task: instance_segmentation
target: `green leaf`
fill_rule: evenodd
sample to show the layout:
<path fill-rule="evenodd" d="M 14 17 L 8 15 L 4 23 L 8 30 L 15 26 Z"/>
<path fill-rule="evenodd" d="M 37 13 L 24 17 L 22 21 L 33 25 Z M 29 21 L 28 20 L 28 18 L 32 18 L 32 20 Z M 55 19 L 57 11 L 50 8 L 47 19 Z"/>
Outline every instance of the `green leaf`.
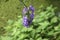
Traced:
<path fill-rule="evenodd" d="M 44 38 L 43 40 L 49 40 L 45 38 Z"/>
<path fill-rule="evenodd" d="M 48 35 L 54 35 L 54 31 L 50 31 L 49 33 L 48 31 Z"/>
<path fill-rule="evenodd" d="M 43 40 L 40 36 L 37 40 Z"/>
<path fill-rule="evenodd" d="M 57 27 L 56 25 L 54 28 L 55 31 L 60 31 L 60 22 Z"/>
<path fill-rule="evenodd" d="M 29 36 L 28 35 L 28 34 L 21 33 L 19 36 L 19 39 L 21 40 Z"/>
<path fill-rule="evenodd" d="M 1 36 L 1 40 L 12 40 L 12 38 L 8 36 Z"/>
<path fill-rule="evenodd" d="M 32 38 L 30 38 L 30 40 L 35 40 Z"/>
<path fill-rule="evenodd" d="M 41 25 L 40 28 L 43 29 L 44 29 L 49 25 L 51 24 L 47 21 L 43 21 L 45 22 L 39 23 Z"/>
<path fill-rule="evenodd" d="M 33 29 L 31 33 L 30 34 L 33 39 L 35 36 L 36 30 Z"/>
<path fill-rule="evenodd" d="M 36 34 L 36 38 L 35 36 L 36 40 L 39 36 L 40 38 L 40 34 Z"/>
<path fill-rule="evenodd" d="M 56 16 L 51 19 L 51 23 L 56 23 L 58 21 Z"/>

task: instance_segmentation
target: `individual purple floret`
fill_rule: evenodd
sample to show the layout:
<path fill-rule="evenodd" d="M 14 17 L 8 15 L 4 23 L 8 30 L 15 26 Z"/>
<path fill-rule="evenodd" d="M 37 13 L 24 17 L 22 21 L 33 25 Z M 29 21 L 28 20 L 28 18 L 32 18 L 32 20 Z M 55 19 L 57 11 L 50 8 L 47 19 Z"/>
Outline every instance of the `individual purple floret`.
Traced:
<path fill-rule="evenodd" d="M 31 24 L 34 18 L 34 14 L 30 14 L 30 19 L 29 23 Z"/>
<path fill-rule="evenodd" d="M 27 27 L 29 26 L 29 24 L 27 16 L 23 16 L 23 25 Z"/>
<path fill-rule="evenodd" d="M 29 10 L 33 11 L 31 12 L 34 13 L 34 7 L 31 5 L 30 4 Z"/>
<path fill-rule="evenodd" d="M 23 12 L 23 16 L 28 12 L 28 8 L 26 7 L 24 7 L 22 14 Z"/>
<path fill-rule="evenodd" d="M 29 8 L 25 7 L 24 6 L 23 13 L 23 25 L 27 27 L 30 25 L 31 25 L 32 22 L 34 18 L 34 8 L 31 4 Z M 28 14 L 28 15 L 25 14 L 29 13 Z"/>

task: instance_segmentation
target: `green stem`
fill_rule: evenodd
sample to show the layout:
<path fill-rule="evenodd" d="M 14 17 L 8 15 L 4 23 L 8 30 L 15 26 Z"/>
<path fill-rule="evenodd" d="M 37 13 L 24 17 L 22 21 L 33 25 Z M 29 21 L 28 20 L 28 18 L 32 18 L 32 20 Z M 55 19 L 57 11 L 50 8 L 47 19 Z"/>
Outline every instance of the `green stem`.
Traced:
<path fill-rule="evenodd" d="M 26 7 L 27 7 L 25 3 L 24 2 L 20 0 L 21 3 Z"/>

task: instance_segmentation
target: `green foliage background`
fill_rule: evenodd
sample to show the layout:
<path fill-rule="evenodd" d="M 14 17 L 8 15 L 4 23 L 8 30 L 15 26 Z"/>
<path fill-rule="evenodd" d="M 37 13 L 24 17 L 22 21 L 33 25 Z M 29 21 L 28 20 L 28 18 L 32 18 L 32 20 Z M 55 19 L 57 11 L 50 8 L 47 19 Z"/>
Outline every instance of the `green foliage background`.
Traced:
<path fill-rule="evenodd" d="M 20 2 L 19 0 L 0 0 L 0 25 L 1 27 L 6 26 L 6 21 L 9 19 L 16 20 L 18 15 L 20 15 L 22 11 L 23 7 L 23 6 Z M 58 7 L 57 9 L 60 10 L 60 6 L 59 6 L 60 2 L 59 0 L 53 1 L 55 0 L 49 0 L 51 1 L 47 0 L 37 0 L 39 1 L 35 0 L 24 0 L 25 3 L 28 7 L 31 3 L 35 8 L 36 10 L 40 9 L 38 8 L 40 5 L 44 5 L 44 7 L 46 7 L 50 5 L 51 4 L 52 4 L 56 7 Z M 36 7 L 36 5 L 37 5 L 37 6 Z"/>
<path fill-rule="evenodd" d="M 37 0 L 31 2 L 31 0 L 29 1 L 29 0 L 24 1 L 27 6 L 28 6 L 31 4 L 35 7 L 35 17 L 34 16 L 33 25 L 30 26 L 29 28 L 24 27 L 22 23 L 22 15 L 21 15 L 22 14 L 23 5 L 19 2 L 19 0 L 0 0 L 0 40 L 60 40 L 60 19 L 59 19 L 60 17 L 59 16 L 56 16 L 55 11 L 56 10 L 56 7 L 53 7 L 52 5 L 51 6 L 45 7 L 44 6 L 39 4 L 37 1 L 36 3 L 33 3 L 34 2 Z M 37 6 L 35 6 L 36 4 Z M 38 1 L 40 1 L 38 0 Z M 33 4 L 32 3 L 33 3 Z M 38 3 L 38 4 L 37 3 Z M 48 4 L 47 4 L 48 5 Z M 46 5 L 45 6 L 46 6 Z"/>

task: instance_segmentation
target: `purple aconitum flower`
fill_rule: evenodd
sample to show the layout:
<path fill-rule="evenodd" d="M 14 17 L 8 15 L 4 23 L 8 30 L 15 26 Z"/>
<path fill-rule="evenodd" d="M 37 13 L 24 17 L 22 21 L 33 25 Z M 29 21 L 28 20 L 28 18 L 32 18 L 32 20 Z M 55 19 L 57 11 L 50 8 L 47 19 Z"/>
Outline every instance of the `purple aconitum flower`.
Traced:
<path fill-rule="evenodd" d="M 31 25 L 32 22 L 34 18 L 34 7 L 32 5 L 29 6 L 29 8 L 26 7 L 24 7 L 24 9 L 23 9 L 23 24 L 24 26 L 29 27 L 29 25 Z M 27 13 L 28 13 L 28 14 Z M 26 14 L 27 14 L 27 15 Z"/>

